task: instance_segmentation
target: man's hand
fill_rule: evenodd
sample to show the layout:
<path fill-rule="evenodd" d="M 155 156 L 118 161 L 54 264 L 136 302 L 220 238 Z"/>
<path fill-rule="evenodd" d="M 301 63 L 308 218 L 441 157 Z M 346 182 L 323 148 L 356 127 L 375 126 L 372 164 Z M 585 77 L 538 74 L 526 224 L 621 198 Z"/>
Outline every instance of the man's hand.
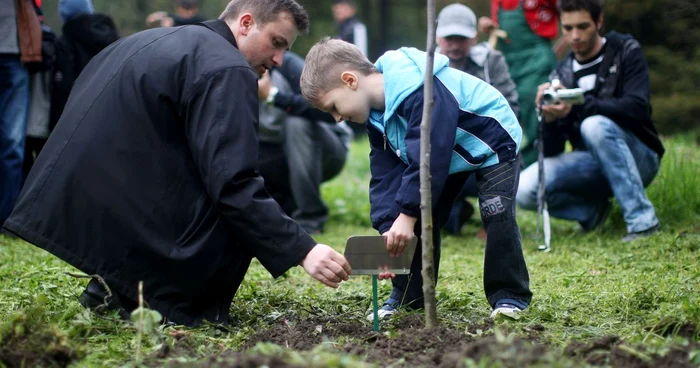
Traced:
<path fill-rule="evenodd" d="M 301 265 L 309 275 L 328 286 L 338 288 L 340 281 L 347 281 L 352 270 L 344 256 L 337 252 L 327 245 L 317 243 L 301 262 Z"/>
<path fill-rule="evenodd" d="M 494 23 L 492 19 L 488 17 L 483 16 L 479 18 L 478 23 L 479 32 L 486 34 L 487 36 L 494 30 L 498 28 L 498 25 Z"/>
<path fill-rule="evenodd" d="M 392 257 L 398 257 L 402 254 L 406 247 L 413 238 L 414 236 L 414 228 L 417 218 L 406 215 L 402 213 L 398 217 L 394 222 L 390 230 L 384 233 L 386 249 Z"/>
<path fill-rule="evenodd" d="M 258 81 L 258 96 L 260 101 L 265 101 L 268 97 L 270 92 L 271 86 L 271 81 L 269 71 L 266 71 L 261 77 Z"/>
<path fill-rule="evenodd" d="M 169 17 L 165 11 L 157 11 L 148 15 L 146 19 L 146 25 L 149 27 L 170 27 L 174 25 L 174 21 L 173 18 Z"/>
<path fill-rule="evenodd" d="M 542 105 L 542 115 L 545 122 L 549 123 L 557 119 L 566 118 L 564 117 L 568 116 L 572 109 L 572 105 L 564 103 L 560 103 L 556 104 Z M 536 98 L 536 106 L 540 106 L 541 101 L 545 90 L 552 85 L 549 83 L 545 83 L 538 86 L 538 90 Z M 565 88 L 561 85 L 559 85 L 554 87 L 554 89 L 560 89 Z"/>

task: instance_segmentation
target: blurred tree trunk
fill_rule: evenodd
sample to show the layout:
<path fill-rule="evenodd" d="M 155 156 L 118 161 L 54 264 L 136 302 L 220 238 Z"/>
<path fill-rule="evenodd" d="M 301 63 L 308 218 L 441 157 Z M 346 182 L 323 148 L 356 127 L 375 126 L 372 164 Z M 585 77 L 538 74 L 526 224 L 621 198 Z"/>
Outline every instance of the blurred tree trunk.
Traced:
<path fill-rule="evenodd" d="M 434 0 L 427 0 L 427 62 L 424 86 L 424 104 L 420 132 L 420 183 L 421 205 L 422 235 L 422 265 L 423 287 L 425 310 L 425 324 L 427 329 L 437 327 L 437 322 L 435 288 L 435 274 L 433 232 L 432 201 L 430 167 L 431 151 L 430 137 L 431 117 L 433 106 L 433 69 L 435 46 L 435 5 Z"/>

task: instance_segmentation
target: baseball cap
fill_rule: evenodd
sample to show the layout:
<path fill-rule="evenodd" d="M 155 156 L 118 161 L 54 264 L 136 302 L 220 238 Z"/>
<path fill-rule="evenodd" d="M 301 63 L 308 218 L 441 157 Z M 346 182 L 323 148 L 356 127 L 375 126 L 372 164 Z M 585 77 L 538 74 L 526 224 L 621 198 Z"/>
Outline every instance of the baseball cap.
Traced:
<path fill-rule="evenodd" d="M 437 22 L 436 36 L 441 38 L 455 35 L 473 39 L 477 33 L 477 19 L 473 11 L 468 7 L 462 4 L 454 3 L 443 8 L 438 15 Z"/>

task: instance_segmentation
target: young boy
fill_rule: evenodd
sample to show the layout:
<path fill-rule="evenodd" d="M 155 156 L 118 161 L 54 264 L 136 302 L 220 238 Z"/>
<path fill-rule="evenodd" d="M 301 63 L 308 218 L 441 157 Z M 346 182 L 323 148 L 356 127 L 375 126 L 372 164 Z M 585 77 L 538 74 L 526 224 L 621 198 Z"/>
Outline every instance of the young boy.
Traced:
<path fill-rule="evenodd" d="M 519 174 L 518 151 L 522 135 L 521 128 L 506 99 L 494 88 L 477 78 L 450 67 L 448 57 L 436 54 L 434 66 L 434 102 L 431 132 L 431 165 L 436 273 L 440 254 L 440 229 L 448 218 L 452 204 L 469 175 L 476 174 L 482 218 L 487 234 L 484 273 L 484 287 L 488 301 L 493 309 L 492 318 L 500 314 L 512 317 L 529 305 L 532 295 L 529 289 L 529 276 L 521 248 L 520 233 L 515 218 L 514 196 L 517 191 Z M 371 216 L 373 227 L 385 236 L 390 255 L 399 256 L 414 235 L 420 236 L 419 147 L 426 54 L 413 48 L 403 48 L 385 53 L 374 65 L 353 45 L 342 41 L 324 38 L 309 51 L 301 78 L 302 95 L 313 105 L 333 115 L 337 121 L 347 120 L 366 124 L 371 146 L 370 159 L 371 178 L 370 185 Z M 392 293 L 380 310 L 380 317 L 390 316 L 401 306 L 413 309 L 423 307 L 421 264 L 421 247 L 417 246 L 411 267 L 411 274 L 394 276 Z"/>

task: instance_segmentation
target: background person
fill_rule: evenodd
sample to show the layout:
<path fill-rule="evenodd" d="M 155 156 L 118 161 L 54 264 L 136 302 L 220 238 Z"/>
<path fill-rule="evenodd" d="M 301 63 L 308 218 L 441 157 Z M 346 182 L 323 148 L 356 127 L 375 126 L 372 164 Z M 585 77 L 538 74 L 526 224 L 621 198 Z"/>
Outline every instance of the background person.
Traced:
<path fill-rule="evenodd" d="M 537 128 L 538 122 L 536 108 L 534 103 L 538 86 L 546 82 L 549 74 L 556 64 L 555 55 L 552 49 L 552 41 L 558 36 L 558 17 L 556 9 L 556 0 L 491 0 L 491 17 L 480 17 L 479 24 L 481 31 L 488 35 L 494 30 L 499 28 L 507 32 L 507 39 L 498 41 L 498 48 L 504 55 L 508 64 L 511 77 L 516 85 L 519 101 L 520 110 L 519 119 L 524 131 L 524 139 L 522 144 L 521 155 L 526 166 L 536 160 L 537 152 L 534 142 L 537 137 Z"/>
<path fill-rule="evenodd" d="M 585 104 L 574 106 L 563 103 L 542 106 L 545 129 L 545 187 L 550 215 L 579 222 L 585 232 L 602 226 L 610 212 L 611 204 L 608 197 L 614 196 L 620 204 L 628 233 L 622 241 L 630 241 L 655 233 L 660 228 L 654 207 L 645 194 L 645 189 L 657 174 L 664 149 L 651 119 L 651 112 L 648 67 L 639 43 L 631 36 L 612 31 L 603 37 L 599 32 L 604 23 L 601 0 L 561 0 L 559 6 L 563 35 L 573 51 L 553 70 L 551 78 L 560 80 L 565 88 L 579 87 L 585 91 Z M 526 209 L 537 210 L 538 167 L 536 162 L 523 171 L 517 196 L 518 205 Z M 537 104 L 541 102 L 543 91 L 551 85 L 547 83 L 540 86 L 537 96 Z M 567 139 L 573 147 L 573 152 L 564 152 Z"/>
<path fill-rule="evenodd" d="M 0 82 L 0 141 L 0 223 L 4 222 L 10 214 L 20 192 L 23 179 L 23 166 L 30 96 L 29 87 L 29 74 L 26 65 L 30 63 L 41 63 L 41 26 L 35 10 L 35 6 L 32 0 L 7 1 L 0 8 Z"/>
<path fill-rule="evenodd" d="M 149 14 L 146 20 L 146 25 L 151 28 L 156 27 L 167 27 L 187 25 L 206 21 L 207 19 L 199 13 L 200 9 L 198 0 L 173 0 L 174 6 L 174 13 L 170 13 L 163 11 L 157 11 Z"/>
<path fill-rule="evenodd" d="M 490 84 L 500 92 L 505 98 L 517 117 L 519 112 L 518 97 L 515 84 L 511 78 L 503 54 L 496 50 L 491 50 L 486 43 L 476 43 L 477 31 L 477 19 L 473 11 L 465 5 L 454 3 L 443 8 L 438 15 L 436 32 L 438 51 L 448 57 L 450 66 L 474 76 Z M 450 233 L 458 234 L 462 226 L 474 213 L 474 207 L 467 201 L 467 197 L 478 197 L 478 193 L 475 176 L 471 175 L 454 204 L 448 222 L 443 228 Z M 477 234 L 484 239 L 486 235 L 483 229 Z"/>
<path fill-rule="evenodd" d="M 119 39 L 119 34 L 115 24 L 110 16 L 100 13 L 94 13 L 92 2 L 88 0 L 59 0 L 59 13 L 63 21 L 62 34 L 58 38 L 56 48 L 56 58 L 51 95 L 50 129 L 54 128 L 61 115 L 73 85 L 78 76 L 93 57 L 109 45 Z"/>
<path fill-rule="evenodd" d="M 364 56 L 368 56 L 368 40 L 367 29 L 364 23 L 359 20 L 356 15 L 356 3 L 352 0 L 334 0 L 332 7 L 332 11 L 333 17 L 336 23 L 337 29 L 335 38 L 351 43 L 358 47 Z M 365 137 L 367 134 L 364 125 L 351 123 L 349 125 L 353 133 L 356 138 Z"/>
<path fill-rule="evenodd" d="M 321 184 L 337 176 L 343 170 L 352 137 L 352 132 L 345 122 L 336 123 L 332 116 L 310 106 L 302 97 L 299 81 L 304 64 L 304 59 L 288 50 L 281 66 L 274 68 L 260 79 L 258 93 L 260 100 L 260 133 L 259 170 L 265 181 L 265 187 L 286 212 L 310 234 L 322 233 L 328 217 L 328 209 L 321 196 Z"/>

